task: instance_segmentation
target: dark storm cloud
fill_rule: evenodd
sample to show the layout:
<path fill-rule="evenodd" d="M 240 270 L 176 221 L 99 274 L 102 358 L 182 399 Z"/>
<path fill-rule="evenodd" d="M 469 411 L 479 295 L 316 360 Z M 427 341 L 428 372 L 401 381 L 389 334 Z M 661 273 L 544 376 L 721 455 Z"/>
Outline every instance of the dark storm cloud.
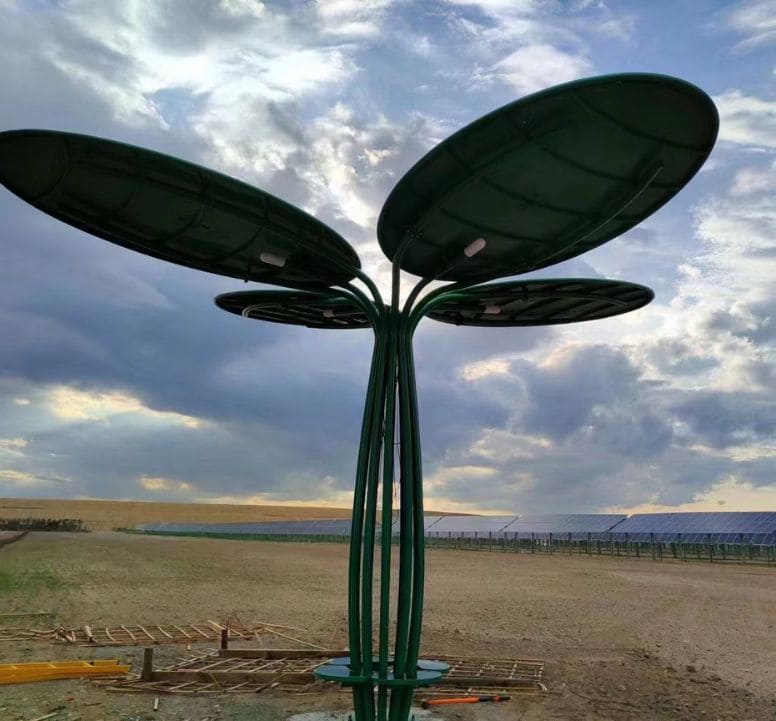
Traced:
<path fill-rule="evenodd" d="M 695 394 L 687 394 L 688 402 L 677 402 L 677 392 L 666 385 L 645 380 L 642 370 L 614 346 L 569 346 L 549 363 L 514 362 L 508 375 L 489 376 L 472 383 L 472 395 L 502 401 L 506 420 L 479 426 L 477 433 L 433 459 L 427 467 L 429 473 L 472 465 L 491 468 L 494 473 L 480 478 L 457 473 L 445 485 L 443 494 L 471 504 L 487 497 L 487 507 L 524 512 L 595 511 L 611 505 L 638 505 L 648 499 L 667 504 L 683 503 L 732 474 L 756 485 L 767 483 L 767 468 L 776 473 L 776 461 L 770 457 L 744 463 L 701 446 L 722 447 L 729 434 L 736 434 L 748 425 L 759 434 L 771 432 L 770 411 L 764 409 L 758 420 L 741 418 L 728 407 L 725 415 L 720 410 L 720 401 L 703 409 Z M 740 400 L 740 410 L 752 408 L 753 398 Z M 674 431 L 676 423 L 688 427 L 679 438 Z"/>
<path fill-rule="evenodd" d="M 667 448 L 673 440 L 673 429 L 663 414 L 653 411 L 647 403 L 637 401 L 622 404 L 610 402 L 592 411 L 589 425 L 586 429 L 592 446 L 613 451 L 634 460 L 639 459 L 650 460 Z"/>
<path fill-rule="evenodd" d="M 632 401 L 636 394 L 635 382 L 638 376 L 638 371 L 624 354 L 605 346 L 591 346 L 569 354 L 553 363 L 542 367 L 530 366 L 526 367 L 523 374 L 528 392 L 528 407 L 523 416 L 525 427 L 536 433 L 545 434 L 556 440 L 560 440 L 579 430 L 581 426 L 589 421 L 593 409 L 598 405 L 615 402 L 624 403 Z"/>
<path fill-rule="evenodd" d="M 5 71 L 0 77 L 0 128 L 53 127 L 116 138 L 222 169 L 309 210 L 354 242 L 371 270 L 380 260 L 372 217 L 400 177 L 436 142 L 471 120 L 516 97 L 492 69 L 521 44 L 560 42 L 594 60 L 595 43 L 554 10 L 549 24 L 531 9 L 523 13 L 462 7 L 397 5 L 380 26 L 370 8 L 357 10 L 362 36 L 348 36 L 342 18 L 310 2 L 295 5 L 174 1 L 144 4 L 134 14 L 124 4 L 22 4 L 2 11 L 0 45 Z M 0 469 L 17 473 L 0 480 L 2 494 L 82 495 L 160 498 L 274 493 L 283 498 L 310 498 L 351 487 L 372 340 L 370 332 L 320 332 L 245 321 L 215 309 L 212 296 L 244 285 L 145 258 L 58 224 L 2 191 L 0 258 L 0 431 Z M 620 277 L 654 286 L 662 302 L 681 293 L 696 326 L 682 336 L 636 329 L 634 347 L 590 343 L 595 331 L 573 347 L 561 348 L 563 335 L 552 329 L 493 331 L 425 323 L 418 332 L 416 353 L 426 473 L 460 465 L 492 467 L 493 475 L 452 476 L 439 495 L 509 511 L 593 511 L 616 503 L 683 502 L 729 475 L 767 486 L 776 474 L 773 458 L 734 459 L 720 450 L 771 440 L 776 422 L 770 396 L 776 377 L 767 352 L 774 339 L 774 299 L 747 300 L 707 313 L 683 287 L 682 264 L 697 262 L 699 239 L 692 237 L 691 212 L 702 203 L 730 214 L 733 207 L 718 203 L 736 166 L 729 145 L 715 171 L 701 174 L 657 219 L 592 253 L 535 274 L 539 277 Z M 139 400 L 146 408 L 84 418 L 63 418 L 52 411 L 51 392 L 61 385 L 95 395 L 118 392 Z M 762 212 L 742 212 L 748 230 L 767 240 L 740 253 L 769 263 L 770 225 Z M 735 378 L 754 387 L 744 393 L 698 390 L 713 372 L 725 377 L 730 354 L 736 354 Z M 304 69 L 335 68 L 312 89 L 290 59 L 297 50 L 315 52 Z M 469 367 L 481 361 L 502 361 L 507 372 L 479 377 Z M 185 71 L 215 56 L 207 82 Z M 201 422 L 163 416 L 153 411 L 185 414 Z M 142 476 L 159 479 L 157 488 L 139 485 Z M 744 359 L 742 343 L 759 350 Z M 755 115 L 756 98 L 744 94 Z M 714 247 L 727 247 L 724 232 Z M 655 369 L 661 381 L 646 380 Z"/>
<path fill-rule="evenodd" d="M 45 11 L 34 13 L 31 17 L 26 11 L 4 13 L 0 29 L 0 44 L 3 48 L 4 71 L 1 83 L 5 98 L 13 98 L 14 102 L 4 102 L 0 108 L 0 119 L 4 127 L 24 127 L 23 123 L 33 117 L 44 127 L 51 126 L 88 127 L 113 116 L 110 105 L 86 85 L 51 62 L 50 53 L 30 52 L 31 48 L 55 50 L 63 55 L 76 57 L 79 65 L 87 59 L 96 72 L 104 74 L 117 82 L 128 82 L 130 75 L 127 58 L 98 42 L 85 37 L 68 23 L 61 13 Z"/>
<path fill-rule="evenodd" d="M 665 337 L 645 344 L 646 356 L 661 372 L 674 377 L 681 376 L 694 376 L 704 371 L 709 370 L 719 365 L 720 360 L 709 352 L 706 348 L 694 341 L 689 342 L 683 339 Z"/>
<path fill-rule="evenodd" d="M 209 42 L 215 37 L 227 38 L 231 37 L 236 40 L 248 30 L 260 32 L 262 24 L 260 18 L 263 13 L 254 14 L 240 11 L 229 12 L 224 3 L 215 3 L 209 0 L 169 0 L 147 7 L 146 27 L 148 39 L 165 50 L 185 54 L 204 50 Z M 257 11 L 261 8 L 260 3 L 256 3 Z"/>
<path fill-rule="evenodd" d="M 164 264 L 109 245 L 53 221 L 3 191 L 0 206 L 4 220 L 0 332 L 11 341 L 0 345 L 0 365 L 8 398 L 63 384 L 92 393 L 120 391 L 132 395 L 157 412 L 170 410 L 215 422 L 205 431 L 165 427 L 116 416 L 110 422 L 54 423 L 39 408 L 27 427 L 3 429 L 10 438 L 23 431 L 30 443 L 15 465 L 42 481 L 55 475 L 74 479 L 72 493 L 99 495 L 130 495 L 144 492 L 132 487 L 139 474 L 158 475 L 193 483 L 207 493 L 254 493 L 275 488 L 292 476 L 303 486 L 305 474 L 312 478 L 327 474 L 351 481 L 371 343 L 370 333 L 336 337 L 235 319 L 214 308 L 211 297 L 224 290 L 242 288 L 234 282 Z M 64 14 L 42 12 L 34 29 L 52 51 L 47 54 L 24 52 L 35 39 L 20 31 L 23 16 L 13 16 L 0 33 L 17 66 L 1 80 L 5 94 L 18 100 L 0 110 L 3 127 L 57 127 L 100 134 L 152 147 L 195 160 L 207 149 L 186 127 L 170 136 L 160 125 L 116 126 L 113 105 L 89 83 L 60 71 L 60 64 L 84 67 L 102 83 L 131 87 L 136 80 L 134 59 L 88 36 Z M 212 13 L 175 15 L 169 7 L 153 17 L 152 39 L 170 47 L 194 48 L 223 33 L 245 32 L 245 18 L 228 17 L 206 4 Z M 304 141 L 293 104 L 269 103 L 267 112 L 276 132 L 301 145 Z M 280 176 L 272 189 L 293 201 L 306 202 L 310 192 Z M 316 489 L 299 487 L 289 492 L 304 497 Z"/>
<path fill-rule="evenodd" d="M 291 469 L 298 474 L 308 473 L 316 477 L 334 475 L 349 479 L 353 469 L 349 453 L 345 454 L 330 433 L 304 433 L 304 454 L 293 432 L 268 424 L 254 422 L 249 424 L 212 426 L 197 428 L 150 427 L 145 422 L 134 427 L 126 422 L 117 430 L 109 423 L 92 423 L 76 424 L 49 437 L 36 439 L 37 451 L 53 455 L 51 465 L 77 481 L 77 492 L 88 495 L 119 494 L 124 490 L 127 495 L 142 494 L 149 496 L 137 479 L 142 476 L 158 477 L 186 482 L 195 487 L 195 492 L 206 496 L 223 494 L 248 495 L 267 492 L 302 491 L 302 495 L 314 493 L 315 489 L 286 488 Z M 89 463 L 84 463 L 84 454 L 89 454 Z M 348 438 L 348 448 L 354 439 Z"/>
<path fill-rule="evenodd" d="M 673 405 L 672 411 L 676 416 L 687 424 L 701 441 L 715 447 L 723 448 L 739 444 L 773 439 L 776 434 L 776 401 L 771 397 L 756 393 L 727 393 L 716 391 L 699 391 L 684 400 Z"/>
<path fill-rule="evenodd" d="M 742 304 L 738 304 L 735 308 L 735 312 L 731 309 L 719 310 L 709 315 L 704 324 L 705 328 L 710 335 L 722 332 L 728 332 L 746 339 L 758 345 L 773 344 L 776 340 L 776 295 L 765 300 Z"/>

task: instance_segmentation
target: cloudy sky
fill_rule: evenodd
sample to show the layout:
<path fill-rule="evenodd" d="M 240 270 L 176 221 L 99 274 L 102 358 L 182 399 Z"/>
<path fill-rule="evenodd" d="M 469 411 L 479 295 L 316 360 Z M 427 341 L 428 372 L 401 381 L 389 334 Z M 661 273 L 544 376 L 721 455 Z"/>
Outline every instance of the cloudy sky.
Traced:
<path fill-rule="evenodd" d="M 713 96 L 721 116 L 720 139 L 707 165 L 682 193 L 642 225 L 591 253 L 542 272 L 544 276 L 609 277 L 643 283 L 657 291 L 654 303 L 631 316 L 551 329 L 469 329 L 425 321 L 416 340 L 428 506 L 439 509 L 514 512 L 591 512 L 615 509 L 775 510 L 776 500 L 776 23 L 771 2 L 573 0 L 336 0 L 272 2 L 240 0 L 0 0 L 0 128 L 54 128 L 104 136 L 176 155 L 246 180 L 313 213 L 354 243 L 367 270 L 384 285 L 389 268 L 374 239 L 376 219 L 390 189 L 422 154 L 457 129 L 493 109 L 543 87 L 580 77 L 624 71 L 662 72 L 692 81 Z M 247 321 L 215 309 L 213 295 L 246 288 L 242 283 L 150 259 L 63 226 L 4 191 L 0 195 L 0 496 L 126 498 L 156 500 L 349 504 L 371 342 L 370 331 L 326 332 Z"/>

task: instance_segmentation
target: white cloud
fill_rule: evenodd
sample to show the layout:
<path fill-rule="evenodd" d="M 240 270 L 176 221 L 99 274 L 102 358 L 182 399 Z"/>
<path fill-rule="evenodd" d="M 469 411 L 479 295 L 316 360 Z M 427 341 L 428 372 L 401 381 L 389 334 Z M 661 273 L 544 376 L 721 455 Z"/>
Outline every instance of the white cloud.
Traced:
<path fill-rule="evenodd" d="M 699 207 L 697 213 L 697 230 L 700 237 L 706 244 L 708 251 L 699 259 L 703 265 L 703 278 L 705 282 L 711 281 L 708 291 L 713 292 L 713 297 L 741 298 L 741 294 L 752 295 L 760 291 L 769 291 L 772 287 L 772 280 L 776 271 L 776 259 L 772 253 L 776 236 L 776 197 L 770 196 L 762 197 L 756 196 L 745 199 L 730 200 L 715 198 Z"/>
<path fill-rule="evenodd" d="M 70 483 L 70 479 L 45 476 L 33 473 L 11 469 L 0 469 L 0 483 L 3 483 L 12 488 L 25 488 L 55 484 Z"/>
<path fill-rule="evenodd" d="M 547 451 L 553 447 L 552 441 L 548 438 L 502 429 L 484 429 L 477 440 L 472 444 L 468 451 L 469 456 L 483 458 L 495 463 L 507 463 L 523 461 L 535 458 L 539 454 Z"/>
<path fill-rule="evenodd" d="M 289 486 L 280 491 L 260 493 L 228 494 L 219 494 L 198 495 L 191 500 L 198 503 L 253 505 L 279 504 L 301 508 L 308 507 L 351 508 L 353 499 L 353 490 L 343 490 L 341 481 L 331 476 L 318 476 L 294 474 L 292 478 L 287 479 Z M 301 489 L 305 490 L 312 489 L 311 493 L 304 492 L 304 501 L 294 494 Z"/>
<path fill-rule="evenodd" d="M 147 407 L 137 398 L 127 393 L 116 391 L 85 391 L 65 386 L 58 386 L 47 392 L 47 403 L 50 411 L 55 417 L 68 421 L 105 421 L 117 416 L 131 415 L 145 421 L 170 423 L 196 429 L 203 427 L 203 420 L 171 411 L 160 411 Z"/>
<path fill-rule="evenodd" d="M 740 34 L 744 35 L 744 39 L 739 43 L 739 49 L 750 49 L 776 42 L 776 15 L 772 0 L 746 0 L 735 5 L 728 14 L 726 20 L 727 26 Z"/>
<path fill-rule="evenodd" d="M 674 505 L 668 505 L 656 503 L 645 503 L 632 506 L 617 506 L 604 509 L 605 513 L 623 513 L 628 514 L 641 513 L 734 511 L 772 511 L 776 506 L 776 484 L 756 486 L 749 482 L 739 480 L 733 475 L 713 484 L 710 488 L 695 494 L 691 501 Z"/>
<path fill-rule="evenodd" d="M 373 239 L 379 207 L 395 182 L 430 146 L 467 121 L 515 96 L 587 74 L 599 63 L 614 70 L 634 61 L 618 43 L 634 43 L 642 60 L 657 59 L 646 15 L 642 20 L 596 1 L 456 0 L 415 22 L 408 4 L 343 0 L 285 4 L 227 0 L 189 7 L 186 1 L 71 2 L 36 6 L 35 27 L 41 28 L 30 55 L 61 85 L 57 68 L 70 77 L 71 106 L 94 107 L 93 94 L 100 96 L 119 123 L 96 119 L 106 134 L 128 134 L 130 142 L 181 149 L 306 208 L 356 242 L 368 272 L 386 286 L 388 264 Z M 742 67 L 729 75 L 697 75 L 730 90 L 717 98 L 723 118 L 721 138 L 735 144 L 715 153 L 716 170 L 699 179 L 716 192 L 696 206 L 696 239 L 672 244 L 659 239 L 691 236 L 691 214 L 672 202 L 655 234 L 625 239 L 622 252 L 605 248 L 605 264 L 589 259 L 572 268 L 651 283 L 658 274 L 666 288 L 679 276 L 675 301 L 613 322 L 558 330 L 527 349 L 518 363 L 503 340 L 485 340 L 465 350 L 464 338 L 434 349 L 441 364 L 458 358 L 460 376 L 461 404 L 423 427 L 429 439 L 429 502 L 444 509 L 519 511 L 525 506 L 599 507 L 616 496 L 636 504 L 664 485 L 687 499 L 695 488 L 724 476 L 718 465 L 767 463 L 774 457 L 771 443 L 757 443 L 765 434 L 747 427 L 734 444 L 712 452 L 714 437 L 671 415 L 671 404 L 707 390 L 746 396 L 735 422 L 761 409 L 765 422 L 774 381 L 773 343 L 764 338 L 776 323 L 773 301 L 773 169 L 764 148 L 774 148 L 774 106 Z M 20 425 L 4 424 L 5 455 L 32 450 L 17 442 L 31 437 L 42 461 L 67 468 L 80 482 L 123 484 L 157 497 L 183 495 L 199 501 L 267 502 L 349 505 L 347 462 L 326 469 L 306 430 L 293 427 L 294 442 L 310 453 L 289 453 L 276 413 L 259 432 L 270 439 L 260 450 L 267 467 L 283 469 L 260 480 L 233 459 L 256 451 L 256 430 L 230 447 L 228 423 L 208 422 L 209 434 L 187 432 L 203 423 L 196 417 L 152 408 L 148 398 L 164 397 L 160 407 L 175 407 L 176 393 L 162 393 L 142 370 L 132 378 L 139 390 L 29 389 L 34 406 L 16 409 Z M 137 306 L 137 338 L 159 320 L 147 311 L 190 298 L 177 286 L 167 295 L 152 288 L 166 276 L 162 265 L 149 284 L 124 282 L 117 305 Z M 753 45 L 766 42 L 771 21 L 760 12 L 762 2 L 737 4 L 729 14 Z M 607 392 L 618 368 L 581 352 L 592 340 L 630 358 L 637 373 L 613 395 Z M 121 276 L 142 277 L 123 264 L 89 269 L 89 281 L 115 303 Z M 18 111 L 42 116 L 55 90 L 38 81 Z M 92 355 L 109 378 L 123 367 L 112 344 L 95 341 Z M 81 323 L 57 291 L 58 322 L 96 338 L 106 329 Z M 126 430 L 134 444 L 120 464 L 112 451 L 102 466 L 81 449 L 122 446 Z M 15 322 L 16 342 L 35 328 L 66 356 L 72 349 L 43 326 Z M 9 483 L 48 483 L 35 468 L 5 471 Z M 746 144 L 747 167 L 728 168 L 726 153 L 739 153 Z M 631 455 L 641 434 L 653 471 Z M 677 477 L 694 461 L 710 464 L 691 481 Z M 223 476 L 208 477 L 207 464 L 221 449 Z M 246 373 L 257 373 L 254 355 L 234 386 L 244 390 Z M 63 111 L 63 127 L 92 122 Z M 366 361 L 340 350 L 345 369 Z M 676 441 L 669 451 L 653 441 L 673 432 Z M 195 407 L 225 400 L 211 389 Z M 41 360 L 40 368 L 61 379 L 66 373 Z M 181 448 L 194 451 L 185 469 L 180 464 Z M 172 464 L 160 463 L 169 436 Z M 570 412 L 566 435 L 552 433 Z M 559 350 L 558 335 L 579 343 Z M 288 379 L 302 367 L 288 360 Z M 343 442 L 342 458 L 352 458 L 352 447 Z M 227 362 L 220 362 L 211 375 L 220 378 Z M 102 387 L 85 375 L 83 388 Z M 713 187 L 725 173 L 730 187 Z M 145 476 L 146 451 L 154 456 Z M 28 392 L 14 386 L 7 397 Z M 581 398 L 584 413 L 572 413 Z M 473 89 L 472 75 L 485 82 Z"/>
<path fill-rule="evenodd" d="M 24 487 L 38 485 L 45 482 L 40 478 L 32 474 L 11 469 L 0 469 L 0 480 L 13 486 L 17 486 Z"/>
<path fill-rule="evenodd" d="M 514 486 L 517 480 L 506 481 L 497 468 L 480 465 L 441 465 L 431 473 L 427 473 L 424 478 L 425 507 L 448 512 L 477 513 L 489 513 L 510 512 L 493 506 L 493 501 L 486 492 L 479 498 L 462 500 L 457 496 L 456 487 L 462 485 L 473 488 L 479 488 L 480 484 L 504 486 Z M 519 479 L 522 483 L 533 484 L 533 479 L 527 477 Z"/>
<path fill-rule="evenodd" d="M 719 138 L 733 143 L 770 148 L 776 148 L 776 101 L 770 101 L 746 94 L 740 90 L 734 89 L 726 92 L 713 98 L 720 114 L 720 127 Z"/>
<path fill-rule="evenodd" d="M 0 448 L 22 448 L 26 447 L 29 443 L 27 440 L 19 437 L 14 438 L 0 438 Z"/>
<path fill-rule="evenodd" d="M 776 370 L 776 346 L 768 338 L 776 305 L 773 283 L 776 267 L 773 239 L 776 235 L 776 200 L 772 194 L 755 192 L 761 185 L 759 174 L 745 169 L 733 178 L 728 194 L 708 196 L 695 209 L 696 235 L 703 245 L 678 267 L 677 293 L 668 305 L 654 309 L 664 321 L 648 335 L 636 341 L 630 352 L 650 377 L 675 389 L 734 392 L 767 391 Z"/>
<path fill-rule="evenodd" d="M 748 167 L 742 168 L 735 173 L 730 191 L 730 195 L 741 196 L 765 192 L 776 193 L 776 162 L 772 162 L 768 167 Z"/>
<path fill-rule="evenodd" d="M 634 39 L 636 28 L 636 17 L 629 15 L 618 16 L 612 17 L 597 24 L 596 29 L 599 34 L 611 37 L 622 42 L 628 42 Z"/>
<path fill-rule="evenodd" d="M 356 10 L 347 2 L 271 10 L 257 1 L 229 0 L 195 14 L 174 6 L 166 8 L 148 0 L 124 3 L 72 3 L 66 14 L 57 13 L 40 51 L 55 67 L 104 98 L 112 109 L 117 120 L 128 125 L 147 125 L 169 128 L 164 92 L 193 101 L 187 120 L 223 157 L 221 165 L 240 167 L 235 158 L 248 158 L 261 169 L 271 162 L 273 151 L 282 160 L 284 143 L 277 133 L 267 134 L 268 104 L 298 102 L 344 84 L 358 70 L 352 58 L 358 46 L 341 42 L 341 38 L 377 33 L 376 23 L 386 3 L 369 3 Z M 351 9 L 353 18 L 342 32 L 336 32 Z"/>
<path fill-rule="evenodd" d="M 191 492 L 195 487 L 190 483 L 164 477 L 154 476 L 147 476 L 143 475 L 138 478 L 138 483 L 143 489 L 153 491 L 172 492 Z"/>
<path fill-rule="evenodd" d="M 347 38 L 372 38 L 378 36 L 381 32 L 384 13 L 391 5 L 394 0 L 320 0 L 315 6 L 322 33 Z"/>
<path fill-rule="evenodd" d="M 267 10 L 261 0 L 219 0 L 218 4 L 227 14 L 242 18 L 248 17 L 261 18 Z"/>
<path fill-rule="evenodd" d="M 584 76 L 590 72 L 591 64 L 585 57 L 568 53 L 547 44 L 535 44 L 522 47 L 498 62 L 492 69 L 493 76 L 510 85 L 522 94 L 526 94 L 537 91 L 546 87 L 565 82 Z"/>
<path fill-rule="evenodd" d="M 29 441 L 20 437 L 16 437 L 12 438 L 0 438 L 0 453 L 9 456 L 21 457 L 25 455 L 23 449 L 29 445 Z"/>
<path fill-rule="evenodd" d="M 467 364 L 461 369 L 461 377 L 466 381 L 473 381 L 495 375 L 507 375 L 510 370 L 510 361 L 496 358 L 477 361 Z"/>
<path fill-rule="evenodd" d="M 524 13 L 529 14 L 540 10 L 543 3 L 539 0 L 446 0 L 450 5 L 472 6 L 476 6 L 488 13 L 495 14 L 503 13 L 518 14 Z"/>

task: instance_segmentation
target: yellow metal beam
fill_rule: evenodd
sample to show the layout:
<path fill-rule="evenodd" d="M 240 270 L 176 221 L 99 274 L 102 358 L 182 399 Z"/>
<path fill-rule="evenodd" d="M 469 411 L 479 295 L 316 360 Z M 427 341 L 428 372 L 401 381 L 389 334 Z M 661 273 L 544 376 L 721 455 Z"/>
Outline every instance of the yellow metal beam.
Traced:
<path fill-rule="evenodd" d="M 55 661 L 0 664 L 0 684 L 9 684 L 72 678 L 112 675 L 119 675 L 130 671 L 130 666 L 119 664 L 117 659 L 97 660 L 92 661 L 84 660 Z"/>

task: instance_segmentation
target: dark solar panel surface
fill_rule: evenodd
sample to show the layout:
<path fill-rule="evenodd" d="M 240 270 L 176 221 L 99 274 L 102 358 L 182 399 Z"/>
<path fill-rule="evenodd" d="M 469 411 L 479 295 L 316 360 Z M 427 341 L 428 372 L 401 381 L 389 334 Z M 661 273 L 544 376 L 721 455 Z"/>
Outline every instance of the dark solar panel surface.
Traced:
<path fill-rule="evenodd" d="M 432 537 L 469 538 L 474 537 L 547 539 L 550 535 L 559 540 L 609 539 L 613 540 L 730 544 L 776 545 L 776 512 L 710 512 L 706 513 L 680 513 L 638 514 L 628 517 L 617 514 L 540 514 L 521 516 L 426 516 L 424 526 L 426 535 Z M 227 535 L 346 536 L 350 533 L 350 519 L 321 519 L 319 520 L 213 524 L 195 523 L 151 523 L 138 525 L 136 530 L 163 533 Z M 398 533 L 399 523 L 396 515 L 391 532 Z"/>
<path fill-rule="evenodd" d="M 697 513 L 672 513 L 638 514 L 631 516 L 616 527 L 614 535 L 616 539 L 624 539 L 627 533 L 630 540 L 654 540 L 664 542 L 710 543 L 729 544 L 746 543 L 765 545 L 773 545 L 776 541 L 776 512 L 699 512 Z"/>
<path fill-rule="evenodd" d="M 507 537 L 546 538 L 551 534 L 559 539 L 568 538 L 570 533 L 572 540 L 583 538 L 587 538 L 588 534 L 596 534 L 605 533 L 611 530 L 627 517 L 621 514 L 535 514 L 522 516 L 517 519 L 505 529 Z"/>
<path fill-rule="evenodd" d="M 443 536 L 462 537 L 485 536 L 502 533 L 506 527 L 516 519 L 516 515 L 506 516 L 444 516 L 426 531 L 427 535 L 443 537 Z"/>
<path fill-rule="evenodd" d="M 424 516 L 424 531 L 427 533 L 435 527 L 440 521 L 447 517 L 436 515 L 434 516 Z M 392 534 L 397 536 L 400 532 L 401 525 L 400 521 L 400 517 L 398 513 L 394 511 L 392 526 Z M 378 517 L 378 524 L 380 522 Z"/>

